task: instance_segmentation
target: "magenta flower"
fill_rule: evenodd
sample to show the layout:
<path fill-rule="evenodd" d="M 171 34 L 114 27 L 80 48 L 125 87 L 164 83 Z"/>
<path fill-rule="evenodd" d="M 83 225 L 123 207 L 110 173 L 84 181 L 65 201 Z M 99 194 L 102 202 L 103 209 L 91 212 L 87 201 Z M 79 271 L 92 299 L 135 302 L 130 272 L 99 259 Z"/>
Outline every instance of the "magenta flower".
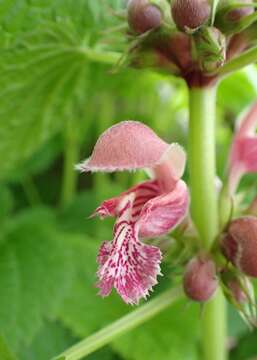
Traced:
<path fill-rule="evenodd" d="M 238 186 L 242 176 L 247 173 L 252 173 L 257 172 L 257 138 L 256 134 L 257 120 L 257 103 L 254 103 L 250 109 L 243 117 L 240 123 L 237 131 L 235 135 L 231 150 L 229 168 L 229 189 L 231 193 L 235 193 L 237 186 Z"/>
<path fill-rule="evenodd" d="M 116 197 L 105 201 L 97 208 L 95 214 L 103 218 L 110 216 L 116 217 L 112 242 L 105 241 L 101 246 L 98 257 L 99 268 L 97 273 L 99 280 L 97 286 L 100 290 L 100 295 L 109 296 L 113 286 L 127 304 L 137 304 L 141 297 L 146 298 L 153 286 L 157 284 L 157 276 L 161 274 L 160 265 L 162 256 L 159 248 L 142 243 L 142 239 L 166 234 L 176 227 L 184 218 L 187 214 L 189 202 L 189 196 L 186 184 L 180 179 L 184 171 L 186 158 L 184 150 L 177 144 L 168 144 L 162 140 L 148 127 L 138 122 L 132 121 L 126 121 L 112 127 L 103 133 L 96 143 L 92 156 L 77 167 L 83 172 L 94 171 L 110 172 L 125 170 L 148 169 L 153 175 L 153 179 L 139 184 Z"/>

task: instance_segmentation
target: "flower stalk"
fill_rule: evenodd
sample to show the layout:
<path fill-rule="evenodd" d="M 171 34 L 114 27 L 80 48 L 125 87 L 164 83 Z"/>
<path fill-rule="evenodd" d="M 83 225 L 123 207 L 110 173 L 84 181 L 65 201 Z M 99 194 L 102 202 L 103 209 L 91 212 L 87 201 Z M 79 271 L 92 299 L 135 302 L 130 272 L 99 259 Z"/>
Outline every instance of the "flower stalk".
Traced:
<path fill-rule="evenodd" d="M 190 184 L 191 186 L 191 202 L 192 216 L 199 233 L 202 249 L 210 250 L 214 242 L 218 232 L 218 220 L 217 193 L 215 187 L 216 166 L 215 147 L 215 127 L 216 87 L 205 87 L 203 88 L 193 88 L 189 89 L 190 105 L 189 151 Z M 219 288 L 213 299 L 205 304 L 202 320 L 202 342 L 203 358 L 206 360 L 226 360 L 227 356 L 225 347 L 226 333 L 225 300 Z"/>
<path fill-rule="evenodd" d="M 174 288 L 165 292 L 158 296 L 154 299 L 141 306 L 136 310 L 128 314 L 80 342 L 55 358 L 53 360 L 79 360 L 114 340 L 123 334 L 133 329 L 149 320 L 170 306 L 182 297 L 183 293 L 182 288 Z"/>

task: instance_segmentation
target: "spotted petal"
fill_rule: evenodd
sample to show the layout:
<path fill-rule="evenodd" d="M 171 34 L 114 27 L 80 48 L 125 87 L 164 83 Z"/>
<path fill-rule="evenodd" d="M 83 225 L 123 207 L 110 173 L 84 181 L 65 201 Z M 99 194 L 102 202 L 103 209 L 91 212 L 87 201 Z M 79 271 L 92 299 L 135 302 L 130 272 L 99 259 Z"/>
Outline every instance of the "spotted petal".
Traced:
<path fill-rule="evenodd" d="M 161 195 L 150 200 L 146 203 L 142 209 L 140 216 L 139 223 L 139 233 L 140 237 L 149 237 L 160 236 L 166 234 L 173 229 L 180 223 L 181 223 L 187 214 L 188 210 L 189 202 L 189 196 L 187 187 L 183 180 L 179 180 L 176 184 L 175 188 L 171 192 Z"/>
<path fill-rule="evenodd" d="M 137 304 L 142 297 L 146 298 L 152 288 L 157 282 L 157 276 L 160 272 L 161 253 L 159 249 L 153 246 L 143 244 L 138 238 L 138 227 L 136 223 L 131 220 L 132 209 L 136 194 L 132 193 L 124 197 L 123 201 L 120 205 L 120 216 L 117 220 L 114 230 L 114 239 L 111 243 L 104 242 L 100 250 L 98 258 L 99 266 L 98 274 L 99 280 L 97 285 L 100 290 L 100 295 L 105 296 L 110 294 L 112 287 L 114 287 L 126 303 L 131 304 Z"/>
<path fill-rule="evenodd" d="M 119 216 L 119 207 L 125 196 L 129 194 L 135 194 L 135 199 L 133 203 L 133 209 L 132 214 L 133 220 L 136 220 L 140 214 L 141 210 L 145 203 L 154 197 L 158 196 L 160 193 L 160 189 L 157 180 L 152 180 L 150 181 L 146 181 L 134 186 L 125 192 L 116 197 L 106 200 L 98 207 L 93 215 L 98 215 L 102 219 L 103 219 L 109 216 Z"/>
<path fill-rule="evenodd" d="M 121 199 L 121 197 L 115 197 L 104 201 L 95 211 L 92 216 L 93 217 L 97 215 L 102 219 L 103 219 L 110 216 L 116 216 L 116 210 L 118 206 Z"/>

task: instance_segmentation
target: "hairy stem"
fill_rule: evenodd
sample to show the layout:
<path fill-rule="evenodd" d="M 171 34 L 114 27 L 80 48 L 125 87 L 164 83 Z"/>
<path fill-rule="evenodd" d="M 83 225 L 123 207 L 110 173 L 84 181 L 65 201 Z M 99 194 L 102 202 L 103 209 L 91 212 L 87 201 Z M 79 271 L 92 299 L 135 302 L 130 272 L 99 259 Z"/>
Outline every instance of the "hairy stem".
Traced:
<path fill-rule="evenodd" d="M 208 87 L 206 88 L 194 88 L 190 89 L 190 118 L 189 141 L 189 161 L 190 173 L 191 195 L 191 204 L 193 220 L 198 230 L 201 242 L 201 247 L 207 251 L 211 248 L 218 232 L 217 192 L 215 186 L 216 167 L 215 150 L 215 119 L 216 97 L 216 87 Z M 221 292 L 222 291 L 218 291 L 215 297 L 205 305 L 202 318 L 202 338 L 203 360 L 226 360 L 226 355 L 225 345 L 226 337 L 226 332 L 225 301 Z"/>
<path fill-rule="evenodd" d="M 182 297 L 182 292 L 181 288 L 174 288 L 163 293 L 152 300 L 141 306 L 136 310 L 128 314 L 80 342 L 57 357 L 53 360 L 77 360 L 81 359 L 112 341 L 123 334 L 131 330 L 149 320 Z"/>
<path fill-rule="evenodd" d="M 70 118 L 66 120 L 66 125 L 64 129 L 64 157 L 63 174 L 63 178 L 61 194 L 61 206 L 64 206 L 69 203 L 72 199 L 76 191 L 77 179 L 78 175 L 74 167 L 78 161 L 79 153 L 78 132 L 73 122 Z"/>

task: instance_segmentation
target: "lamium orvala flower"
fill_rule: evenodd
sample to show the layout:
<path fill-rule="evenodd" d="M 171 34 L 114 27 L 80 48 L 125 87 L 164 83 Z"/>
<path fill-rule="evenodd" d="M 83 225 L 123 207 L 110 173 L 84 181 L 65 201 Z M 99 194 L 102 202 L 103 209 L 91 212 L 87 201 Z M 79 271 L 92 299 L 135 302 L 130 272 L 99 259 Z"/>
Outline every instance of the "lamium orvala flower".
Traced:
<path fill-rule="evenodd" d="M 257 101 L 251 107 L 242 117 L 239 122 L 239 125 L 235 135 L 231 150 L 229 168 L 229 189 L 232 195 L 235 192 L 242 176 L 247 173 L 252 173 L 257 172 L 257 138 L 256 134 L 257 122 Z"/>
<path fill-rule="evenodd" d="M 100 290 L 100 295 L 105 296 L 109 295 L 113 287 L 115 288 L 125 302 L 131 304 L 137 304 L 142 297 L 146 298 L 153 286 L 157 284 L 157 276 L 161 274 L 160 265 L 162 256 L 159 248 L 144 243 L 143 239 L 165 235 L 177 226 L 187 214 L 189 202 L 189 196 L 187 186 L 181 178 L 183 174 L 186 160 L 185 151 L 177 144 L 168 144 L 161 139 L 148 127 L 141 123 L 134 121 L 124 121 L 110 128 L 101 135 L 96 144 L 91 157 L 79 165 L 78 169 L 84 172 L 94 171 L 109 172 L 126 170 L 147 169 L 152 175 L 152 179 L 136 185 L 118 196 L 104 201 L 96 210 L 95 214 L 103 218 L 110 216 L 116 217 L 113 233 L 113 240 L 102 242 L 97 260 L 99 264 L 98 275 L 99 280 L 97 286 Z"/>

